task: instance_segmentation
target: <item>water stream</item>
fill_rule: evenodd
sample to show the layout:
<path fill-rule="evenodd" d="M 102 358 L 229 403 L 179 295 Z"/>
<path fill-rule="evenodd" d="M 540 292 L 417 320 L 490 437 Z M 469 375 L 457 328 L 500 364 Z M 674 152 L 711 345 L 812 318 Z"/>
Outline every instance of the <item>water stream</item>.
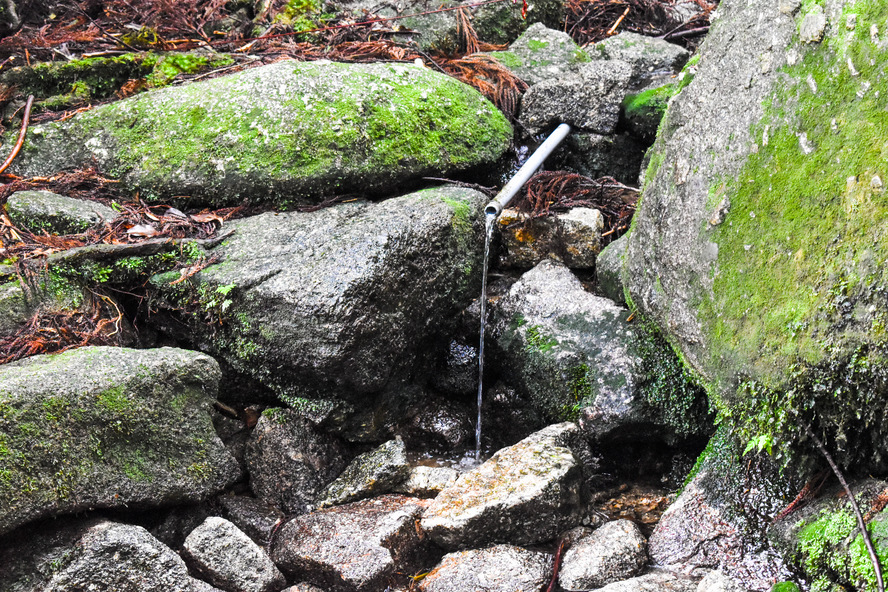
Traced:
<path fill-rule="evenodd" d="M 478 358 L 479 375 L 478 382 L 477 407 L 477 417 L 475 433 L 476 438 L 475 457 L 476 462 L 480 462 L 481 446 L 481 417 L 483 394 L 484 349 L 487 297 L 487 282 L 490 246 L 492 239 L 497 213 L 488 212 L 485 216 L 485 243 L 483 259 L 482 284 L 480 306 L 480 338 Z"/>

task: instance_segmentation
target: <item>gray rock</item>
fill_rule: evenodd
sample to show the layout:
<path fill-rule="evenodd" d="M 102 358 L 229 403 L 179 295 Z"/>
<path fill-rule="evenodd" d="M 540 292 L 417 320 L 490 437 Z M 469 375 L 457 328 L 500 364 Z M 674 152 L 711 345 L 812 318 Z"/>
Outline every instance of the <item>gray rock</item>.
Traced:
<path fill-rule="evenodd" d="M 590 437 L 606 440 L 649 440 L 657 438 L 675 441 L 709 430 L 709 421 L 702 393 L 688 382 L 678 361 L 667 345 L 640 326 L 626 323 L 629 312 L 611 301 L 586 292 L 577 278 L 563 265 L 547 260 L 522 276 L 506 295 L 494 303 L 491 327 L 492 357 L 499 367 L 508 369 L 508 379 L 534 408 L 551 422 L 581 418 L 581 427 Z"/>
<path fill-rule="evenodd" d="M 70 198 L 47 191 L 18 191 L 9 196 L 7 203 L 7 212 L 12 222 L 19 227 L 38 233 L 42 231 L 58 234 L 73 234 L 83 232 L 95 225 L 112 222 L 119 214 L 108 207 L 96 202 Z"/>
<path fill-rule="evenodd" d="M 180 549 L 188 535 L 205 520 L 215 512 L 208 501 L 199 504 L 178 505 L 169 509 L 150 512 L 145 514 L 139 525 L 144 526 L 149 532 L 153 536 L 165 545 L 173 549 Z"/>
<path fill-rule="evenodd" d="M 29 319 L 31 312 L 25 293 L 22 289 L 18 281 L 13 281 L 0 284 L 0 337 L 5 337 L 13 335 L 18 329 L 22 325 Z"/>
<path fill-rule="evenodd" d="M 629 293 L 640 313 L 660 327 L 707 388 L 714 403 L 727 412 L 753 437 L 770 438 L 778 455 L 807 454 L 798 444 L 800 427 L 807 422 L 824 427 L 821 440 L 841 442 L 837 464 L 881 472 L 887 464 L 881 394 L 875 406 L 870 393 L 884 393 L 887 350 L 880 329 L 888 312 L 882 271 L 888 262 L 888 250 L 872 212 L 861 218 L 857 206 L 882 195 L 882 161 L 871 153 L 847 159 L 847 147 L 882 142 L 874 117 L 888 106 L 886 93 L 874 94 L 878 74 L 888 61 L 868 34 L 872 26 L 882 30 L 885 14 L 858 12 L 854 32 L 848 32 L 844 15 L 854 11 L 850 2 L 809 3 L 798 17 L 777 2 L 725 0 L 701 50 L 695 79 L 671 101 L 651 155 L 643 198 L 634 219 L 624 269 Z M 799 26 L 822 10 L 830 22 L 820 43 L 804 44 L 799 38 Z M 827 82 L 818 76 L 831 70 L 848 83 Z M 866 52 L 875 62 L 864 61 L 847 58 Z M 761 35 L 761 22 L 768 22 L 768 35 Z"/>
<path fill-rule="evenodd" d="M 603 586 L 639 575 L 647 562 L 647 543 L 637 526 L 633 522 L 626 520 L 617 520 L 606 523 L 587 536 L 579 539 L 565 552 L 559 578 L 559 585 L 567 591 L 580 591 Z"/>
<path fill-rule="evenodd" d="M 23 149 L 11 170 L 22 176 L 48 175 L 62 168 L 82 165 L 94 160 L 99 167 L 121 179 L 123 188 L 139 192 L 144 200 L 163 200 L 182 195 L 216 205 L 240 203 L 244 200 L 290 205 L 348 192 L 385 191 L 401 182 L 431 174 L 437 176 L 496 160 L 506 149 L 512 137 L 511 127 L 503 115 L 476 90 L 434 70 L 411 64 L 382 63 L 364 64 L 285 61 L 210 80 L 160 89 L 89 110 L 68 120 L 31 127 Z"/>
<path fill-rule="evenodd" d="M 530 551 L 522 548 L 508 545 L 498 545 L 483 549 L 463 551 L 447 554 L 435 568 L 419 582 L 420 592 L 538 592 L 547 584 L 551 576 L 553 557 L 548 554 Z"/>
<path fill-rule="evenodd" d="M 604 218 L 597 209 L 579 207 L 549 217 L 533 219 L 529 224 L 517 210 L 504 209 L 498 220 L 502 250 L 499 261 L 501 267 L 530 268 L 547 258 L 558 259 L 570 268 L 594 268 L 596 257 L 601 248 L 601 234 L 604 227 Z"/>
<path fill-rule="evenodd" d="M 335 439 L 319 430 L 292 410 L 275 408 L 264 411 L 253 431 L 247 450 L 246 458 L 250 475 L 250 488 L 256 496 L 288 514 L 307 512 L 311 510 L 318 495 L 348 464 L 342 447 Z"/>
<path fill-rule="evenodd" d="M 768 591 L 773 582 L 791 579 L 790 571 L 782 558 L 783 554 L 768 541 L 754 535 L 761 526 L 761 516 L 775 516 L 791 502 L 802 485 L 791 483 L 787 475 L 782 476 L 763 455 L 744 457 L 726 428 L 720 428 L 702 455 L 681 494 L 662 516 L 649 540 L 649 554 L 653 564 L 685 571 L 694 568 L 718 568 L 752 591 Z M 747 486 L 747 479 L 754 479 L 755 487 Z"/>
<path fill-rule="evenodd" d="M 582 130 L 599 134 L 611 134 L 615 129 L 619 118 L 620 104 L 628 91 L 633 71 L 631 65 L 618 60 L 605 61 L 601 60 L 580 64 L 575 72 L 534 85 L 522 97 L 519 121 L 530 134 L 538 134 L 561 123 L 567 123 Z"/>
<path fill-rule="evenodd" d="M 256 378 L 295 406 L 301 398 L 355 398 L 384 389 L 396 369 L 410 366 L 424 340 L 445 332 L 457 313 L 476 297 L 482 247 L 484 194 L 463 188 L 433 188 L 375 204 L 350 203 L 310 213 L 267 213 L 228 224 L 237 232 L 213 251 L 224 259 L 195 276 L 197 294 L 214 295 L 215 300 L 204 299 L 213 318 L 221 317 L 223 324 L 211 326 L 191 316 L 182 320 L 189 322 L 200 348 L 213 352 L 237 369 Z M 166 274 L 153 279 L 174 307 L 184 297 L 194 297 L 185 284 L 168 285 L 178 275 Z"/>
<path fill-rule="evenodd" d="M 405 446 L 402 438 L 398 437 L 375 449 L 360 455 L 354 459 L 336 479 L 319 495 L 317 507 L 322 508 L 351 502 L 381 494 L 391 492 L 394 487 L 405 480 L 409 471 Z"/>
<path fill-rule="evenodd" d="M 543 23 L 535 23 L 510 45 L 507 51 L 496 51 L 490 53 L 520 78 L 529 84 L 533 85 L 547 80 L 556 79 L 576 68 L 578 64 L 588 61 L 589 57 L 580 46 L 576 44 L 570 36 L 564 32 L 548 28 Z"/>
<path fill-rule="evenodd" d="M 622 581 L 609 584 L 598 590 L 598 592 L 695 592 L 697 584 L 694 579 L 663 570 L 659 570 L 654 572 Z"/>
<path fill-rule="evenodd" d="M 224 516 L 260 546 L 268 545 L 275 528 L 284 520 L 284 514 L 261 499 L 243 496 L 224 495 L 217 498 L 218 503 L 222 508 Z"/>
<path fill-rule="evenodd" d="M 327 592 L 322 589 L 307 583 L 301 583 L 296 585 L 289 587 L 280 592 Z"/>
<path fill-rule="evenodd" d="M 54 523 L 29 531 L 27 536 L 20 536 L 0 546 L 0 557 L 3 567 L 2 589 L 6 592 L 70 592 L 74 590 L 88 590 L 98 592 L 138 591 L 143 592 L 213 592 L 215 588 L 189 576 L 185 563 L 177 554 L 149 534 L 144 528 L 105 520 L 82 521 Z"/>
<path fill-rule="evenodd" d="M 595 270 L 598 289 L 604 296 L 621 305 L 625 304 L 624 288 L 622 278 L 622 270 L 628 242 L 628 235 L 624 235 L 604 248 L 597 257 Z"/>
<path fill-rule="evenodd" d="M 592 56 L 600 55 L 603 59 L 620 60 L 630 64 L 633 68 L 635 81 L 639 81 L 650 76 L 661 73 L 674 73 L 681 69 L 690 57 L 690 53 L 679 45 L 672 44 L 662 39 L 649 37 L 632 32 L 625 31 L 604 40 L 594 45 L 589 51 Z"/>
<path fill-rule="evenodd" d="M 563 3 L 552 0 L 528 3 L 526 16 L 522 15 L 520 8 L 506 3 L 500 3 L 478 6 L 476 2 L 460 2 L 449 0 L 443 3 L 435 3 L 430 0 L 408 0 L 404 2 L 381 4 L 372 0 L 343 0 L 335 4 L 361 15 L 375 15 L 381 17 L 406 17 L 397 21 L 404 29 L 403 34 L 422 50 L 453 51 L 459 49 L 461 43 L 455 11 L 425 13 L 444 7 L 450 8 L 463 5 L 473 28 L 482 42 L 497 44 L 507 44 L 512 42 L 532 23 L 542 22 L 555 27 L 562 21 L 564 10 Z"/>
<path fill-rule="evenodd" d="M 5 454 L 0 460 L 0 468 L 6 477 L 0 481 L 0 532 L 37 518 L 96 508 L 155 507 L 200 500 L 232 483 L 238 476 L 238 466 L 214 433 L 209 415 L 211 398 L 215 395 L 220 374 L 216 361 L 203 354 L 170 348 L 144 350 L 104 347 L 88 347 L 49 356 L 37 356 L 0 367 L 0 429 Z"/>
<path fill-rule="evenodd" d="M 551 426 L 529 436 L 517 444 L 499 451 L 490 459 L 477 468 L 461 475 L 456 482 L 438 495 L 423 516 L 422 529 L 440 546 L 450 550 L 499 542 L 532 544 L 550 540 L 560 532 L 578 524 L 584 516 L 584 503 L 588 494 L 585 490 L 582 459 L 589 452 L 576 424 L 564 423 Z"/>
<path fill-rule="evenodd" d="M 732 578 L 720 570 L 716 569 L 708 573 L 699 583 L 695 592 L 745 592 L 745 588 L 736 580 Z"/>
<path fill-rule="evenodd" d="M 406 480 L 394 488 L 394 492 L 420 498 L 433 498 L 446 488 L 454 483 L 459 475 L 458 471 L 450 467 L 436 467 L 419 465 L 411 467 Z"/>
<path fill-rule="evenodd" d="M 210 583 L 224 590 L 234 590 L 238 592 L 277 592 L 287 584 L 284 577 L 265 552 L 242 531 L 229 521 L 218 517 L 210 517 L 188 535 L 183 546 L 184 554 Z"/>
<path fill-rule="evenodd" d="M 282 526 L 276 535 L 271 547 L 271 556 L 277 566 L 289 576 L 336 592 L 370 592 L 382 589 L 381 584 L 396 573 L 416 573 L 413 561 L 423 544 L 418 535 L 415 522 L 428 502 L 396 495 L 386 495 L 380 497 L 325 509 L 298 517 Z"/>
<path fill-rule="evenodd" d="M 799 31 L 799 38 L 804 43 L 813 43 L 820 42 L 823 38 L 827 24 L 827 18 L 823 11 L 823 7 L 819 5 L 813 5 L 809 11 L 804 16 Z"/>
<path fill-rule="evenodd" d="M 612 177 L 622 183 L 632 186 L 637 186 L 640 170 L 647 145 L 629 133 L 618 133 L 607 135 L 574 130 L 566 139 L 561 146 L 551 157 L 550 167 L 554 170 L 566 170 L 595 179 L 603 177 Z"/>

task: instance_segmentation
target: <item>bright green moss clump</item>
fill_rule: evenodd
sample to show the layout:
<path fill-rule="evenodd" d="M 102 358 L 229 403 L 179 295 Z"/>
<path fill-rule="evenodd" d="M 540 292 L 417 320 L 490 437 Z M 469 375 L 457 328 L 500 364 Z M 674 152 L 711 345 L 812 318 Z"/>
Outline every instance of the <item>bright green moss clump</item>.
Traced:
<path fill-rule="evenodd" d="M 805 525 L 799 533 L 797 549 L 799 560 L 811 580 L 811 592 L 828 592 L 836 589 L 837 584 L 866 592 L 876 590 L 875 571 L 856 521 L 850 510 L 842 509 L 837 511 L 822 511 L 815 520 Z M 867 525 L 879 558 L 883 574 L 888 572 L 888 524 L 883 513 Z"/>

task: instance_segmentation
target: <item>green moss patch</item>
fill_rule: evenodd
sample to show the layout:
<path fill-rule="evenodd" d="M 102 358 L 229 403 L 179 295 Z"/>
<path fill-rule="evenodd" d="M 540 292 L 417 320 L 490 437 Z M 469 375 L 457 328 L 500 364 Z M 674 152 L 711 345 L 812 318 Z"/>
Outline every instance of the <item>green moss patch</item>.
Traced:
<path fill-rule="evenodd" d="M 888 93 L 882 92 L 888 77 L 888 54 L 870 38 L 870 26 L 882 27 L 888 15 L 888 7 L 879 2 L 857 2 L 845 11 L 858 15 L 853 31 L 844 26 L 847 14 L 838 15 L 834 36 L 820 44 L 802 45 L 799 62 L 782 69 L 763 118 L 751 131 L 756 144 L 736 179 L 713 179 L 712 192 L 722 192 L 732 205 L 725 221 L 719 224 L 704 223 L 703 234 L 718 245 L 718 264 L 714 271 L 712 293 L 701 300 L 698 315 L 710 344 L 708 365 L 714 374 L 715 392 L 731 392 L 737 372 L 750 377 L 759 391 L 791 394 L 759 397 L 762 409 L 743 408 L 741 422 L 757 417 L 756 423 L 767 427 L 770 417 L 787 426 L 819 416 L 838 448 L 852 454 L 854 434 L 861 425 L 861 412 L 883 418 L 886 402 L 875 393 L 884 392 L 885 337 L 883 327 L 888 308 L 888 265 L 888 196 L 883 185 L 888 179 Z M 790 422 L 777 417 L 781 412 L 799 415 Z M 885 433 L 879 432 L 872 440 L 883 441 Z M 882 422 L 865 424 L 869 430 Z M 710 207 L 723 200 L 712 198 Z"/>

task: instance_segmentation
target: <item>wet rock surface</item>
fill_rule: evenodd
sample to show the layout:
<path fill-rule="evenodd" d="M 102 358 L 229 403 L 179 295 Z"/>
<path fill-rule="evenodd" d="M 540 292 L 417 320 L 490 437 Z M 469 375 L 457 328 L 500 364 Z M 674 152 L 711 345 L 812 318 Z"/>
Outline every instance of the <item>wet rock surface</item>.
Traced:
<path fill-rule="evenodd" d="M 225 360 L 234 368 L 257 379 L 294 405 L 299 398 L 350 397 L 381 391 L 396 369 L 408 366 L 423 341 L 446 330 L 454 314 L 469 302 L 476 288 L 483 230 L 479 212 L 485 197 L 474 190 L 459 188 L 432 188 L 376 204 L 349 203 L 310 213 L 268 213 L 239 220 L 230 225 L 236 232 L 213 252 L 224 260 L 195 276 L 197 292 L 225 295 L 212 308 L 218 314 L 226 301 L 222 327 L 199 322 L 192 316 L 182 319 L 192 327 L 196 344 Z M 171 308 L 182 298 L 192 297 L 181 284 L 168 285 L 174 278 L 168 274 L 152 280 L 166 293 Z"/>
<path fill-rule="evenodd" d="M 304 513 L 314 508 L 317 496 L 347 465 L 345 451 L 335 438 L 320 431 L 291 409 L 273 408 L 264 412 L 253 431 L 247 450 L 246 460 L 250 474 L 250 488 L 256 496 L 287 514 Z"/>
<path fill-rule="evenodd" d="M 445 549 L 458 549 L 505 541 L 515 544 L 531 544 L 550 540 L 560 532 L 579 523 L 584 517 L 584 503 L 587 498 L 583 472 L 583 459 L 589 454 L 576 424 L 564 423 L 551 426 L 526 438 L 513 446 L 500 450 L 490 459 L 477 468 L 461 475 L 455 482 L 436 497 L 422 518 L 422 527 L 429 537 Z"/>
<path fill-rule="evenodd" d="M 336 192 L 378 190 L 425 175 L 440 175 L 496 160 L 507 148 L 512 129 L 503 115 L 474 89 L 440 73 L 412 64 L 356 64 L 284 61 L 211 80 L 157 90 L 96 108 L 65 121 L 34 126 L 13 169 L 18 175 L 37 176 L 94 161 L 101 169 L 113 172 L 131 191 L 139 191 L 143 199 L 163 199 L 185 195 L 216 205 L 235 204 L 245 199 L 289 203 L 314 201 Z"/>
<path fill-rule="evenodd" d="M 424 544 L 415 525 L 428 501 L 396 495 L 386 495 L 380 497 L 317 511 L 294 519 L 283 525 L 275 536 L 271 546 L 271 556 L 277 566 L 287 575 L 334 592 L 368 592 L 383 589 L 386 581 L 397 578 L 398 574 L 413 574 L 417 566 L 413 564 Z"/>
<path fill-rule="evenodd" d="M 619 520 L 606 523 L 589 534 L 574 541 L 564 555 L 562 567 L 559 576 L 559 585 L 567 591 L 579 591 L 595 588 L 600 588 L 612 583 L 629 579 L 640 574 L 647 561 L 647 542 L 635 524 L 627 520 Z"/>
<path fill-rule="evenodd" d="M 0 432 L 3 436 L 5 478 L 0 481 L 0 531 L 4 532 L 36 518 L 98 507 L 155 507 L 201 500 L 231 484 L 238 476 L 237 464 L 216 436 L 208 412 L 220 378 L 217 362 L 204 354 L 171 348 L 148 350 L 100 347 L 88 347 L 52 356 L 36 357 L 0 366 Z"/>
<path fill-rule="evenodd" d="M 538 592 L 550 581 L 553 558 L 550 554 L 531 551 L 518 547 L 507 545 L 496 545 L 488 548 L 464 551 L 447 554 L 436 567 L 419 582 L 419 590 L 423 592 L 497 592 L 501 591 L 518 592 Z"/>
<path fill-rule="evenodd" d="M 265 552 L 242 531 L 229 521 L 218 517 L 210 517 L 189 534 L 183 545 L 183 553 L 209 582 L 224 590 L 236 590 L 240 592 L 278 592 L 287 582 Z"/>
<path fill-rule="evenodd" d="M 497 220 L 501 243 L 499 266 L 506 268 L 529 268 L 539 264 L 543 259 L 552 258 L 561 261 L 569 268 L 594 268 L 597 255 L 601 249 L 601 236 L 604 226 L 604 218 L 598 210 L 590 208 L 574 208 L 566 212 L 549 217 L 534 219 L 529 221 L 516 210 L 506 209 Z"/>
<path fill-rule="evenodd" d="M 405 480 L 394 488 L 394 492 L 421 498 L 434 498 L 443 490 L 454 483 L 459 476 L 459 472 L 449 467 L 435 467 L 418 465 L 411 467 Z"/>

